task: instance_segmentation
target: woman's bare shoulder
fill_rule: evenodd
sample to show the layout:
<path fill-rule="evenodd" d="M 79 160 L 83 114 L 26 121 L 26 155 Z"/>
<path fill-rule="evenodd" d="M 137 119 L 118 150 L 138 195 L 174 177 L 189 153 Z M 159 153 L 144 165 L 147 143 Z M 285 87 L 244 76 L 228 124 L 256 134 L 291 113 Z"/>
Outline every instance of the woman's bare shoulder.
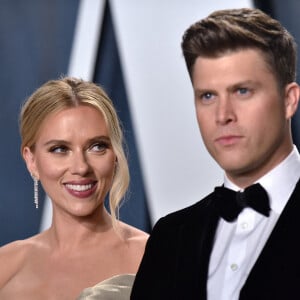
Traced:
<path fill-rule="evenodd" d="M 120 222 L 120 226 L 123 233 L 126 241 L 134 244 L 139 245 L 144 248 L 149 236 L 149 234 L 137 228 L 122 222 Z"/>
<path fill-rule="evenodd" d="M 24 240 L 20 240 L 12 242 L 0 247 L 0 266 L 6 266 L 2 268 L 0 274 L 0 289 L 21 269 L 25 262 L 27 257 L 29 256 L 32 250 L 38 243 L 38 237 L 33 237 Z"/>

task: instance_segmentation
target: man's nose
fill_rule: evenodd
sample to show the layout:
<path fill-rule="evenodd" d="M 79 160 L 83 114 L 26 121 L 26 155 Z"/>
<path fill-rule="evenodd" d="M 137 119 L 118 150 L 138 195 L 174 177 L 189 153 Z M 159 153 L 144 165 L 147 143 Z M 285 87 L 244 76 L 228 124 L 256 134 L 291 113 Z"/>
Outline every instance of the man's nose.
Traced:
<path fill-rule="evenodd" d="M 228 95 L 224 96 L 219 97 L 216 107 L 216 121 L 218 124 L 225 125 L 231 122 L 236 120 L 236 116 L 233 103 L 232 102 L 232 101 Z"/>

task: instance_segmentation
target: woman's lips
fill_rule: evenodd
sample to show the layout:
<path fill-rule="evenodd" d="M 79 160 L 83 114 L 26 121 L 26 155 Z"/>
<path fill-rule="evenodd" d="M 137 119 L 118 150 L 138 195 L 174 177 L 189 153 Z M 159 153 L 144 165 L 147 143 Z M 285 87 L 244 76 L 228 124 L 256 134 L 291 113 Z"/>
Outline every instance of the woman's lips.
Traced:
<path fill-rule="evenodd" d="M 85 198 L 91 196 L 95 191 L 97 186 L 97 182 L 95 181 L 87 183 L 65 183 L 64 185 L 67 191 L 72 195 L 79 198 Z"/>

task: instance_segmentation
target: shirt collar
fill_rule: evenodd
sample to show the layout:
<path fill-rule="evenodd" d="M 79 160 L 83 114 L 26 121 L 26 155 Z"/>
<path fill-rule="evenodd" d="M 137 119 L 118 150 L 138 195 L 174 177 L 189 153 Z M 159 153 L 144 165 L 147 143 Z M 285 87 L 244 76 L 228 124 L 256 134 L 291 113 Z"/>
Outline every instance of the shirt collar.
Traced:
<path fill-rule="evenodd" d="M 300 175 L 300 156 L 298 151 L 295 145 L 294 145 L 293 149 L 289 155 L 279 164 L 269 172 L 255 182 L 258 182 L 264 187 L 267 192 L 269 196 L 271 209 L 280 214 L 285 206 L 293 191 L 299 179 Z M 241 189 L 230 181 L 226 175 L 224 177 L 224 186 L 231 189 L 237 191 Z"/>

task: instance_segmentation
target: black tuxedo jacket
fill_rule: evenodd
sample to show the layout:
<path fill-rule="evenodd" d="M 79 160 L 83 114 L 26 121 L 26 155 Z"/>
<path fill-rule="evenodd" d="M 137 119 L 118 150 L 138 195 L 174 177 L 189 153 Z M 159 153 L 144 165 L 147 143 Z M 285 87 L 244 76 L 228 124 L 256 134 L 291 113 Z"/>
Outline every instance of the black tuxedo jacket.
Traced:
<path fill-rule="evenodd" d="M 219 217 L 217 215 L 213 200 L 213 193 L 199 202 L 189 207 L 171 214 L 159 220 L 154 227 L 146 246 L 146 250 L 134 283 L 130 300 L 166 300 L 170 299 L 191 300 L 205 300 L 209 261 Z M 289 300 L 300 299 L 300 180 L 294 191 L 249 275 L 240 293 L 240 300 L 273 300 L 278 299 Z"/>

